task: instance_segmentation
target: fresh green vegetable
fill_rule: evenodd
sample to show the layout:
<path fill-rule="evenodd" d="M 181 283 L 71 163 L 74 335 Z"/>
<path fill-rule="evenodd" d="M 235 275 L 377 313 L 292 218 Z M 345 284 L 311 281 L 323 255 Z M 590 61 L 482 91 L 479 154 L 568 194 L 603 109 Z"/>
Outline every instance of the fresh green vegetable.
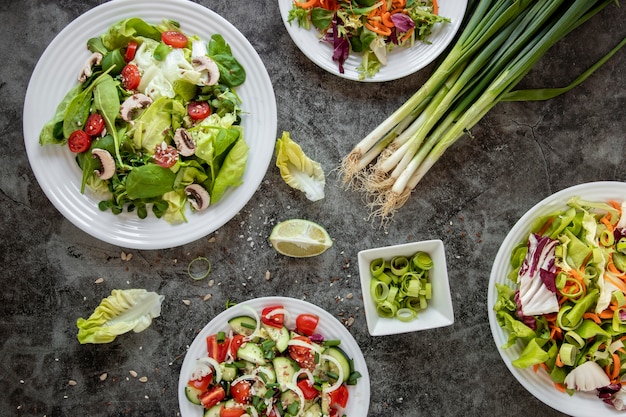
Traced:
<path fill-rule="evenodd" d="M 434 267 L 432 259 L 428 253 L 419 251 L 410 257 L 402 256 L 397 256 L 387 260 L 380 258 L 373 260 L 370 264 L 371 279 L 370 284 L 370 293 L 376 305 L 377 314 L 381 317 L 388 318 L 395 317 L 402 321 L 410 321 L 416 319 L 419 312 L 427 308 L 428 302 L 432 297 L 432 285 L 429 281 L 429 271 Z"/>
<path fill-rule="evenodd" d="M 609 404 L 617 404 L 615 397 L 620 389 L 625 370 L 622 365 L 626 360 L 623 341 L 626 337 L 626 267 L 615 264 L 614 259 L 624 254 L 618 247 L 618 242 L 626 242 L 626 202 L 593 202 L 574 197 L 567 202 L 567 208 L 550 213 L 535 220 L 526 239 L 518 244 L 511 254 L 511 271 L 507 276 L 512 282 L 508 284 L 496 284 L 498 298 L 494 306 L 496 318 L 500 326 L 509 333 L 505 349 L 519 343 L 522 348 L 520 355 L 512 363 L 515 367 L 524 368 L 535 366 L 543 368 L 559 388 L 572 394 L 576 391 L 594 391 Z M 603 237 L 608 233 L 615 238 L 607 240 Z"/>
<path fill-rule="evenodd" d="M 153 318 L 160 316 L 162 302 L 164 297 L 154 292 L 149 292 L 143 289 L 129 289 L 125 290 L 113 290 L 110 296 L 102 300 L 100 304 L 88 319 L 79 318 L 76 323 L 78 328 L 78 339 L 81 344 L 93 343 L 91 344 L 108 343 L 114 340 L 117 336 L 130 331 L 141 332 L 150 326 Z"/>
<path fill-rule="evenodd" d="M 309 158 L 297 143 L 291 139 L 289 132 L 283 132 L 282 137 L 277 139 L 276 144 L 276 165 L 280 170 L 281 176 L 286 183 L 291 187 L 304 192 L 307 198 L 312 201 L 317 201 L 324 198 L 325 176 L 321 164 Z"/>
<path fill-rule="evenodd" d="M 565 88 L 524 91 L 512 91 L 550 47 L 614 1 L 610 0 L 595 1 L 585 0 L 568 1 L 560 0 L 479 0 L 475 6 L 470 8 L 470 17 L 458 40 L 430 77 L 415 94 L 369 134 L 343 159 L 341 166 L 344 184 L 348 187 L 364 192 L 371 203 L 372 214 L 384 220 L 391 218 L 398 209 L 404 205 L 421 179 L 448 148 L 465 134 L 500 101 L 515 100 L 545 100 L 563 93 L 578 85 L 605 62 L 626 43 L 626 38 L 597 63 Z"/>

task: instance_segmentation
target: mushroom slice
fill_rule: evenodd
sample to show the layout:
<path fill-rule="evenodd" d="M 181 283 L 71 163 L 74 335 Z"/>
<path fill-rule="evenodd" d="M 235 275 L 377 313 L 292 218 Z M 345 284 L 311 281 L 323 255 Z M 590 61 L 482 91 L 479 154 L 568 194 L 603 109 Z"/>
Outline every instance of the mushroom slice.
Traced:
<path fill-rule="evenodd" d="M 94 172 L 100 179 L 105 180 L 112 178 L 115 172 L 115 162 L 111 154 L 106 150 L 99 148 L 94 148 L 92 151 L 92 157 L 98 159 L 101 165 L 101 170 L 96 169 Z"/>
<path fill-rule="evenodd" d="M 79 82 L 85 82 L 93 73 L 93 66 L 100 64 L 103 58 L 102 54 L 97 52 L 93 52 L 90 56 L 81 71 L 78 77 Z"/>
<path fill-rule="evenodd" d="M 217 65 L 212 59 L 207 56 L 197 56 L 192 58 L 192 64 L 196 70 L 200 72 L 207 71 L 208 76 L 208 80 L 203 84 L 208 85 L 215 85 L 219 82 L 220 74 L 219 69 Z"/>
<path fill-rule="evenodd" d="M 139 93 L 135 93 L 126 99 L 122 104 L 120 108 L 120 115 L 124 121 L 130 122 L 134 111 L 140 109 L 144 108 L 148 106 L 152 103 L 152 99 L 146 95 Z"/>
<path fill-rule="evenodd" d="M 178 128 L 175 133 L 174 138 L 175 143 L 179 153 L 183 156 L 190 156 L 194 154 L 196 149 L 196 146 L 193 140 L 187 131 L 183 128 Z"/>
<path fill-rule="evenodd" d="M 209 207 L 210 201 L 210 196 L 208 192 L 205 188 L 198 184 L 191 184 L 185 188 L 185 194 L 189 197 L 190 203 L 194 209 L 200 211 L 205 209 Z"/>

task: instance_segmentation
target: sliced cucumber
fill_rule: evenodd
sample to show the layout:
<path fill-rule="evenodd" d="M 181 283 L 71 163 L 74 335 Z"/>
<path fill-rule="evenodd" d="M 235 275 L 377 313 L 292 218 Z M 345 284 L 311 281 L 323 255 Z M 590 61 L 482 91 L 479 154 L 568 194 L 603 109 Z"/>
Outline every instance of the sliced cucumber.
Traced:
<path fill-rule="evenodd" d="M 293 390 L 287 389 L 281 393 L 280 398 L 283 408 L 288 408 L 291 404 L 296 403 L 299 405 L 300 400 L 298 396 Z"/>
<path fill-rule="evenodd" d="M 306 409 L 302 417 L 322 417 L 322 411 L 320 405 L 316 402 Z"/>
<path fill-rule="evenodd" d="M 264 380 L 266 384 L 271 383 L 275 383 L 276 381 L 276 374 L 273 368 L 270 364 L 267 365 L 258 367 L 259 374 L 263 374 L 261 376 Z"/>
<path fill-rule="evenodd" d="M 204 411 L 203 417 L 220 417 L 220 415 L 223 404 L 221 401 L 220 403 L 218 403 L 212 407 Z"/>
<path fill-rule="evenodd" d="M 233 331 L 240 335 L 249 336 L 253 333 L 256 328 L 257 324 L 255 319 L 251 317 L 247 316 L 238 316 L 229 320 L 228 323 L 231 327 Z"/>
<path fill-rule="evenodd" d="M 323 353 L 335 359 L 339 364 L 343 372 L 343 376 L 342 383 L 347 381 L 353 369 L 352 362 L 349 357 L 341 348 L 337 347 L 328 347 Z M 329 370 L 337 374 L 339 374 L 336 366 L 334 362 L 329 362 Z"/>
<path fill-rule="evenodd" d="M 266 364 L 266 360 L 264 356 L 263 350 L 257 345 L 251 342 L 249 342 L 244 344 L 238 349 L 237 354 L 238 358 L 258 365 L 262 365 Z"/>
<path fill-rule="evenodd" d="M 276 375 L 276 382 L 280 385 L 281 391 L 286 391 L 286 385 L 292 383 L 294 375 L 300 369 L 296 362 L 289 358 L 285 357 L 276 357 L 272 361 Z"/>
<path fill-rule="evenodd" d="M 185 389 L 185 394 L 187 398 L 192 404 L 200 405 L 201 403 L 199 396 L 204 392 L 194 387 L 190 386 L 186 386 Z"/>
<path fill-rule="evenodd" d="M 220 363 L 220 367 L 222 375 L 222 380 L 229 382 L 231 382 L 236 378 L 237 374 L 237 369 L 234 365 L 227 363 Z"/>
<path fill-rule="evenodd" d="M 279 352 L 283 352 L 287 349 L 290 338 L 290 333 L 286 327 L 277 328 L 263 324 L 263 327 L 272 341 L 276 344 L 276 348 Z"/>
<path fill-rule="evenodd" d="M 322 388 L 321 393 L 321 410 L 324 416 L 325 415 L 329 415 L 330 413 L 330 396 L 327 390 L 330 385 L 328 382 L 323 382 L 321 388 Z"/>

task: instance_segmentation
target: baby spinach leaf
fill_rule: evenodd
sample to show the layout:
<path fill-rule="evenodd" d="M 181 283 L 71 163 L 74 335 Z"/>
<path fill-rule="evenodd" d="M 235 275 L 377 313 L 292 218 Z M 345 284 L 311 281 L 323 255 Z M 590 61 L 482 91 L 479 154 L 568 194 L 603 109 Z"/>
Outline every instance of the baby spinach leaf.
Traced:
<path fill-rule="evenodd" d="M 65 115 L 70 104 L 76 96 L 80 94 L 82 90 L 82 84 L 77 84 L 68 92 L 58 106 L 52 119 L 46 123 L 40 133 L 39 140 L 40 145 L 49 144 L 59 144 L 64 142 L 65 138 L 63 135 L 63 128 Z M 60 125 L 62 129 L 58 129 Z"/>
<path fill-rule="evenodd" d="M 163 168 L 155 164 L 149 164 L 137 167 L 131 170 L 126 179 L 126 189 L 128 197 L 132 199 L 137 199 L 158 197 L 167 192 L 172 190 L 176 176 L 174 172 L 169 169 Z"/>
<path fill-rule="evenodd" d="M 76 130 L 80 130 L 83 128 L 90 111 L 92 95 L 91 88 L 83 91 L 72 99 L 67 107 L 63 123 L 63 134 L 65 138 L 68 138 L 70 134 Z"/>
<path fill-rule="evenodd" d="M 238 86 L 245 82 L 246 74 L 243 67 L 232 54 L 230 47 L 222 36 L 218 34 L 213 34 L 208 45 L 208 55 L 218 66 L 220 73 L 220 83 L 233 87 Z"/>

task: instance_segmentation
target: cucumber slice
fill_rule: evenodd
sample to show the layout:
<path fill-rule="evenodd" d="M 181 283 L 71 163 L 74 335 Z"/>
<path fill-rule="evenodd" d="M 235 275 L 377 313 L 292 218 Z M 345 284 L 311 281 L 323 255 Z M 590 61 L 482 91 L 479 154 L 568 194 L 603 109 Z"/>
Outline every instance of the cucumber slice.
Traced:
<path fill-rule="evenodd" d="M 249 336 L 253 333 L 256 328 L 257 324 L 255 319 L 251 317 L 247 316 L 238 316 L 229 320 L 228 323 L 231 327 L 233 331 L 240 335 Z"/>
<path fill-rule="evenodd" d="M 259 365 L 263 365 L 267 362 L 264 356 L 263 350 L 257 345 L 251 342 L 247 342 L 240 347 L 237 352 L 237 358 Z"/>
<path fill-rule="evenodd" d="M 280 386 L 281 391 L 287 390 L 286 385 L 292 383 L 294 375 L 300 369 L 296 362 L 289 358 L 285 357 L 275 357 L 272 362 L 274 367 L 277 382 Z"/>
<path fill-rule="evenodd" d="M 319 404 L 319 403 L 316 402 L 306 409 L 303 415 L 303 417 L 321 417 L 323 416 L 321 408 Z"/>
<path fill-rule="evenodd" d="M 286 327 L 277 328 L 263 324 L 263 327 L 272 341 L 276 344 L 276 348 L 279 352 L 283 352 L 287 349 L 290 338 L 290 333 Z"/>
<path fill-rule="evenodd" d="M 348 380 L 350 375 L 353 370 L 353 363 L 349 357 L 341 348 L 337 347 L 328 347 L 323 353 L 333 358 L 338 362 L 341 367 L 343 372 L 343 376 L 342 383 Z M 333 372 L 338 374 L 335 363 L 333 362 L 329 362 L 329 370 Z"/>
<path fill-rule="evenodd" d="M 185 389 L 185 394 L 187 398 L 190 402 L 194 404 L 198 405 L 202 404 L 199 397 L 203 392 L 200 390 L 191 386 L 186 386 Z"/>
<path fill-rule="evenodd" d="M 229 382 L 231 382 L 236 378 L 237 374 L 237 369 L 234 365 L 226 363 L 220 363 L 220 369 L 222 373 L 222 380 Z"/>
<path fill-rule="evenodd" d="M 221 402 L 204 411 L 203 417 L 220 417 L 221 410 L 223 405 L 225 405 Z"/>

